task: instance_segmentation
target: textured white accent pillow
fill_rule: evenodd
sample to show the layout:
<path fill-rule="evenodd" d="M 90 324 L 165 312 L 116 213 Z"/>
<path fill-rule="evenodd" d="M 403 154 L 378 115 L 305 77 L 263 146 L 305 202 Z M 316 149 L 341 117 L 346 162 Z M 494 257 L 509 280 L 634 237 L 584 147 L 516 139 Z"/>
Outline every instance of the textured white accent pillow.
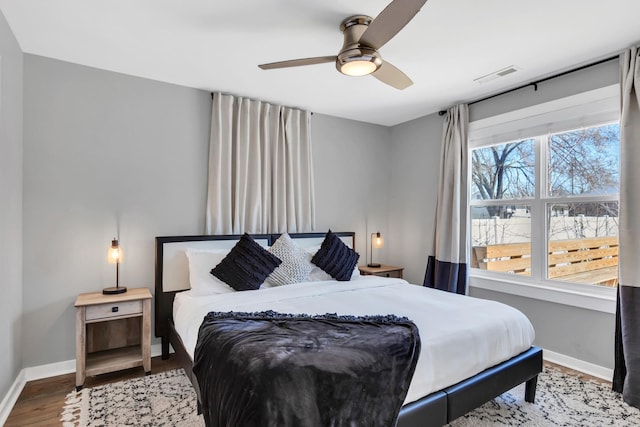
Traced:
<path fill-rule="evenodd" d="M 307 252 L 296 244 L 287 233 L 283 233 L 273 244 L 268 250 L 272 254 L 279 258 L 283 262 L 268 276 L 267 281 L 273 286 L 279 286 L 306 281 L 313 267 L 308 258 Z"/>
<path fill-rule="evenodd" d="M 212 250 L 200 250 L 188 248 L 185 252 L 188 259 L 189 267 L 189 277 L 192 295 L 198 296 L 234 292 L 234 289 L 211 274 L 210 271 L 221 262 L 224 257 L 229 253 L 230 249 Z"/>

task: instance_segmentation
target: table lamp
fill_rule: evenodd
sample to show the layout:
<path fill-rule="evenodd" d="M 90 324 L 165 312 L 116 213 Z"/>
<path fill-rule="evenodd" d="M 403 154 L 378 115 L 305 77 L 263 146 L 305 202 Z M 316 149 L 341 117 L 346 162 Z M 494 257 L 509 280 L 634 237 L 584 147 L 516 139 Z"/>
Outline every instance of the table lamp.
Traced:
<path fill-rule="evenodd" d="M 370 254 L 370 261 L 367 266 L 370 267 L 374 267 L 376 268 L 381 266 L 381 264 L 379 263 L 374 263 L 373 260 L 373 248 L 374 248 L 378 249 L 383 247 L 384 245 L 384 240 L 382 237 L 380 232 L 376 232 L 371 234 L 371 239 L 370 243 L 371 247 Z"/>
<path fill-rule="evenodd" d="M 103 294 L 120 294 L 126 292 L 128 288 L 119 286 L 119 265 L 123 258 L 123 253 L 122 249 L 119 245 L 118 240 L 114 238 L 107 252 L 107 259 L 108 263 L 112 264 L 116 264 L 116 287 L 103 288 Z"/>

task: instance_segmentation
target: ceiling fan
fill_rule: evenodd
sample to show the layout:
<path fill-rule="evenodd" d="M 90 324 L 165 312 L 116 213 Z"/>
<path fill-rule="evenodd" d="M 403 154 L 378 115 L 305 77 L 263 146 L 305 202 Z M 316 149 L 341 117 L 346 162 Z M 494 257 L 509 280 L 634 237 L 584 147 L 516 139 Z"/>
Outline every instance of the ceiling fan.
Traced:
<path fill-rule="evenodd" d="M 289 60 L 258 65 L 261 69 L 265 70 L 318 64 L 331 62 L 335 61 L 336 67 L 343 74 L 351 76 L 362 76 L 370 74 L 382 82 L 400 90 L 407 88 L 413 84 L 410 78 L 397 68 L 382 58 L 378 50 L 399 32 L 416 15 L 427 0 L 394 0 L 374 19 L 365 15 L 357 15 L 346 18 L 341 24 L 340 29 L 344 35 L 344 44 L 337 56 L 324 56 Z"/>

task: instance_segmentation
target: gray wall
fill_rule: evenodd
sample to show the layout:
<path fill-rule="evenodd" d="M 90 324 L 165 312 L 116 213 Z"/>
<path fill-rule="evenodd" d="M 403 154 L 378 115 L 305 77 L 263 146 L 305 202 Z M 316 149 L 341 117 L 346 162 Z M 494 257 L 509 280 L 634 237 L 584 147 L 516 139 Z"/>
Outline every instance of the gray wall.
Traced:
<path fill-rule="evenodd" d="M 8 392 L 22 365 L 21 339 L 22 331 L 21 317 L 22 313 L 22 185 L 23 116 L 23 56 L 21 50 L 3 15 L 0 11 L 0 238 L 0 289 L 2 293 L 0 300 L 0 338 L 2 353 L 0 364 L 0 399 Z"/>
<path fill-rule="evenodd" d="M 391 181 L 389 195 L 389 212 L 391 232 L 387 240 L 389 244 L 389 263 L 405 267 L 404 276 L 410 283 L 419 284 L 423 283 L 427 260 L 427 255 L 431 253 L 434 234 L 435 205 L 437 194 L 439 178 L 440 149 L 442 137 L 442 127 L 443 119 L 436 113 L 396 126 L 392 128 L 392 149 L 388 164 L 391 175 Z"/>
<path fill-rule="evenodd" d="M 375 125 L 318 114 L 313 114 L 312 119 L 312 137 L 313 145 L 316 205 L 316 230 L 325 231 L 329 228 L 335 231 L 356 231 L 356 249 L 361 255 L 360 264 L 365 264 L 368 258 L 370 233 L 379 231 L 385 236 L 388 230 L 388 206 L 387 197 L 389 185 L 388 160 L 390 156 L 390 143 L 391 135 L 389 127 Z M 374 257 L 379 261 L 385 259 L 390 248 L 385 247 L 375 251 Z"/>
<path fill-rule="evenodd" d="M 394 244 L 391 260 L 407 268 L 406 277 L 413 283 L 422 283 L 427 255 L 431 253 L 432 230 L 439 173 L 439 162 L 442 128 L 442 120 L 436 115 L 431 115 L 392 128 L 392 177 L 390 187 L 390 222 L 395 239 L 400 241 Z M 613 367 L 614 316 L 610 314 L 497 292 L 472 287 L 470 291 L 472 296 L 500 301 L 518 308 L 530 318 L 536 330 L 536 344 L 555 352 L 609 368 Z M 470 106 L 470 121 L 476 120 L 617 83 L 618 79 L 618 61 L 612 61 L 539 84 L 537 92 L 532 86 Z"/>
<path fill-rule="evenodd" d="M 126 258 L 121 266 L 121 283 L 126 286 L 153 286 L 154 237 L 160 235 L 198 234 L 203 233 L 210 115 L 210 93 L 25 54 L 24 93 L 25 112 L 24 157 L 24 367 L 74 359 L 74 301 L 77 293 L 96 291 L 113 284 L 115 274 L 113 266 L 106 263 L 106 250 L 112 237 L 119 235 Z M 312 119 L 317 206 L 317 230 L 355 230 L 358 238 L 356 245 L 360 251 L 364 245 L 367 209 L 373 209 L 370 215 L 378 227 L 387 228 L 386 197 L 389 175 L 378 175 L 370 166 L 388 158 L 390 132 L 387 128 L 315 114 Z M 371 198 L 379 191 L 379 204 L 372 206 Z"/>
<path fill-rule="evenodd" d="M 204 227 L 204 215 L 210 107 L 210 95 L 205 92 L 123 75 L 25 54 L 24 85 L 24 342 L 23 347 L 25 367 L 73 359 L 75 355 L 74 300 L 78 293 L 96 291 L 115 284 L 115 267 L 106 263 L 106 251 L 113 237 L 119 236 L 125 257 L 120 270 L 121 285 L 132 287 L 153 287 L 154 235 L 200 234 Z"/>
<path fill-rule="evenodd" d="M 618 60 L 612 60 L 607 62 L 540 83 L 536 91 L 533 85 L 524 88 L 471 105 L 469 109 L 470 121 L 474 121 L 534 105 L 619 83 L 619 65 Z"/>

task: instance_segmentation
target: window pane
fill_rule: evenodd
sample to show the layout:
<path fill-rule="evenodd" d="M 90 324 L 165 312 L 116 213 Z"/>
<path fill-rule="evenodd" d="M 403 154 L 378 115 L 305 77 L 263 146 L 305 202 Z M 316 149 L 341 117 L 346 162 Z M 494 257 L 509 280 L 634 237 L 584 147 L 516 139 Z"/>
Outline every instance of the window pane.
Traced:
<path fill-rule="evenodd" d="M 599 203 L 561 203 L 548 205 L 548 274 L 549 279 L 586 284 L 609 286 L 617 286 L 618 280 L 618 202 L 603 202 Z"/>
<path fill-rule="evenodd" d="M 531 228 L 530 205 L 514 205 L 508 206 L 488 205 L 486 206 L 475 206 L 471 208 L 472 246 L 472 268 L 478 268 L 492 271 L 516 274 L 530 275 L 531 263 Z"/>
<path fill-rule="evenodd" d="M 472 150 L 472 199 L 479 200 L 515 199 L 533 197 L 535 193 L 535 162 L 534 139 L 520 141 Z"/>
<path fill-rule="evenodd" d="M 598 194 L 617 194 L 619 190 L 619 124 L 614 124 L 605 126 L 593 127 L 549 136 L 549 190 L 551 195 L 556 196 Z"/>

